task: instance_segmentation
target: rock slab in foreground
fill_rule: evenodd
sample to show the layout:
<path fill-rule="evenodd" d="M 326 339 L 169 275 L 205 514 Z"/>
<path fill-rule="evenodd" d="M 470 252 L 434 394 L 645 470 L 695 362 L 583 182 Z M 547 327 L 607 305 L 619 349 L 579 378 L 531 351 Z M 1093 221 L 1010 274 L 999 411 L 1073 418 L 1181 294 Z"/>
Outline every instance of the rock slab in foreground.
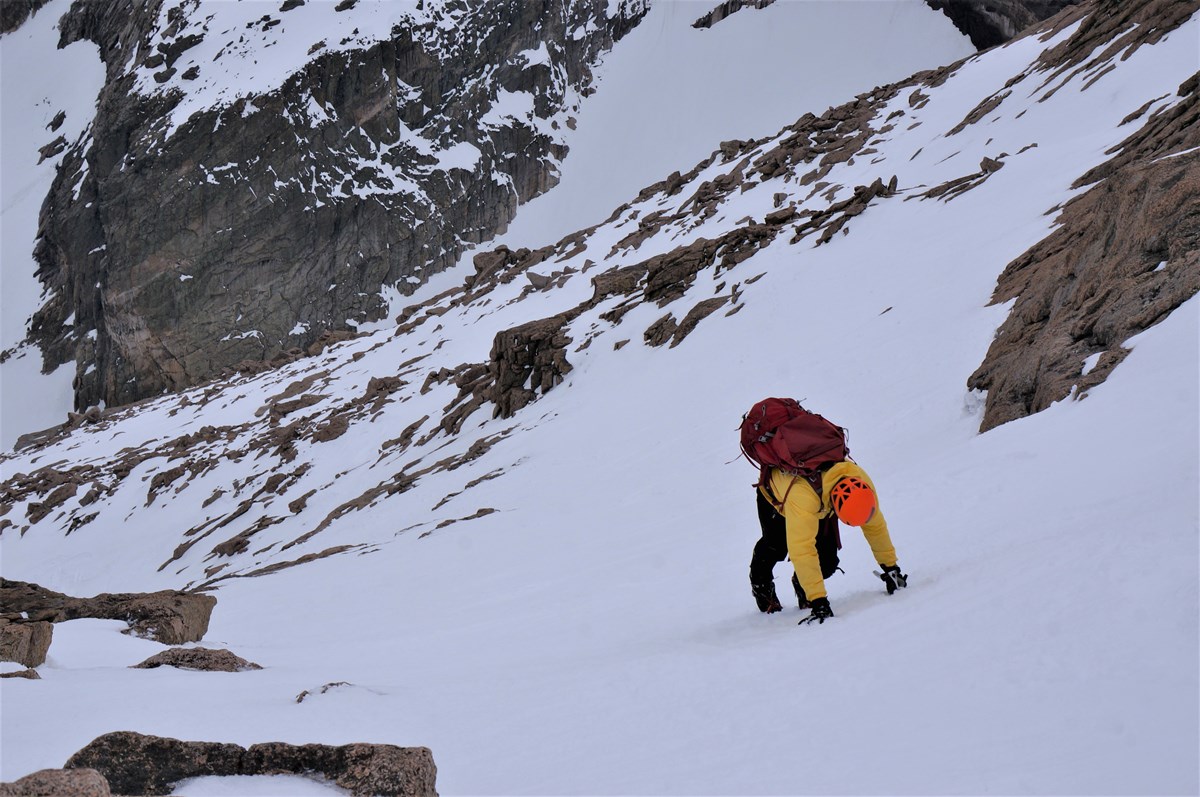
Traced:
<path fill-rule="evenodd" d="M 354 795 L 377 795 L 389 797 L 414 797 L 418 795 L 436 795 L 436 768 L 429 748 L 360 743 L 337 746 L 310 744 L 262 743 L 246 748 L 231 743 L 193 742 L 122 731 L 103 735 L 72 756 L 65 764 L 66 769 L 90 768 L 102 773 L 115 793 L 135 795 L 169 795 L 175 783 L 188 778 L 212 776 L 291 774 L 320 775 Z"/>

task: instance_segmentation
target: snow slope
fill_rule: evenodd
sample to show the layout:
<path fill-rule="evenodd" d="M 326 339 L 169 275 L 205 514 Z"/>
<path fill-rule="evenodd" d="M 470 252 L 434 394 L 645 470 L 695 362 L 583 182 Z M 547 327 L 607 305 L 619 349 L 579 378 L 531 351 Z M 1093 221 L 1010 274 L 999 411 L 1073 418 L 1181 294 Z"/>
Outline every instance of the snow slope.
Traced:
<path fill-rule="evenodd" d="M 807 111 L 818 113 L 861 92 L 968 56 L 975 50 L 943 14 L 932 12 L 922 0 L 871 0 L 849 4 L 819 0 L 791 0 L 759 9 L 745 8 L 706 30 L 691 26 L 707 7 L 702 3 L 666 2 L 656 3 L 639 26 L 615 46 L 599 76 L 598 93 L 583 105 L 558 188 L 528 202 L 510 226 L 509 234 L 499 240 L 513 247 L 538 245 L 599 222 L 644 187 L 677 170 L 686 171 L 724 140 L 769 137 Z"/>
<path fill-rule="evenodd" d="M 175 587 L 225 575 L 205 646 L 225 647 L 265 668 L 238 674 L 124 669 L 149 654 L 111 627 L 60 625 L 42 681 L 4 680 L 1 779 L 56 765 L 99 734 L 116 729 L 211 741 L 382 742 L 430 746 L 443 794 L 660 794 L 915 793 L 1190 794 L 1200 789 L 1200 596 L 1197 575 L 1200 495 L 1200 299 L 1193 298 L 1159 325 L 1124 343 L 1133 351 L 1101 387 L 979 436 L 978 397 L 964 390 L 1006 311 L 986 304 L 1000 270 L 1050 231 L 1073 182 L 1129 133 L 1119 122 L 1147 102 L 1162 111 L 1195 67 L 1200 18 L 1157 42 L 1068 79 L 1051 98 L 1037 79 L 1017 83 L 1006 102 L 958 134 L 945 135 L 973 109 L 1073 30 L 1020 40 L 963 62 L 915 108 L 905 91 L 882 103 L 874 128 L 900 109 L 906 122 L 871 138 L 876 154 L 836 164 L 820 194 L 798 181 L 808 165 L 728 194 L 712 212 L 668 224 L 635 248 L 620 243 L 654 210 L 671 211 L 740 162 L 713 160 L 675 194 L 652 193 L 597 229 L 567 261 L 534 267 L 541 275 L 568 265 L 628 266 L 765 216 L 781 192 L 801 209 L 820 209 L 876 178 L 897 175 L 898 195 L 874 203 L 825 246 L 781 235 L 740 263 L 704 269 L 674 303 L 634 302 L 612 321 L 625 297 L 612 296 L 570 322 L 567 379 L 509 419 L 492 419 L 489 405 L 468 416 L 459 436 L 426 435 L 457 399 L 455 385 L 426 375 L 486 359 L 496 332 L 569 309 L 593 294 L 592 272 L 563 275 L 557 289 L 529 292 L 522 277 L 435 315 L 418 313 L 409 332 L 380 331 L 271 373 L 150 403 L 126 417 L 3 461 L 4 475 L 94 464 L 101 484 L 124 448 L 151 453 L 88 508 L 78 493 L 37 524 L 25 523 L 30 497 L 14 505 L 0 540 L 2 574 L 78 595 Z M 757 530 L 749 466 L 735 459 L 739 416 L 763 395 L 793 395 L 850 429 L 853 455 L 875 478 L 910 588 L 889 598 L 873 575 L 869 550 L 854 529 L 844 530 L 843 569 L 828 583 L 836 618 L 819 627 L 797 627 L 798 611 L 758 615 L 745 576 Z M 360 414 L 336 440 L 295 439 L 293 460 L 254 442 L 297 417 L 322 428 L 376 377 L 398 374 L 410 383 Z M 731 292 L 736 296 L 672 348 L 647 346 L 641 334 L 664 315 Z M 171 442 L 208 426 L 227 434 L 184 452 L 211 465 L 155 491 L 152 478 L 172 468 Z M 951 201 L 914 198 L 1004 152 L 1006 167 Z M 456 455 L 461 458 L 343 515 L 337 510 L 369 487 Z M 269 427 L 270 401 L 301 380 L 317 401 Z M 251 571 L 343 545 L 344 552 L 254 578 Z M 246 551 L 220 558 L 211 544 L 256 528 Z M 271 473 L 290 474 L 279 491 L 237 509 Z M 335 681 L 348 684 L 298 704 L 296 695 Z M 72 657 L 83 634 L 104 660 Z M 427 414 L 412 445 L 388 445 Z M 299 513 L 280 508 L 315 489 Z M 786 564 L 776 570 L 781 595 L 788 595 Z M 99 513 L 65 537 L 70 520 Z"/>

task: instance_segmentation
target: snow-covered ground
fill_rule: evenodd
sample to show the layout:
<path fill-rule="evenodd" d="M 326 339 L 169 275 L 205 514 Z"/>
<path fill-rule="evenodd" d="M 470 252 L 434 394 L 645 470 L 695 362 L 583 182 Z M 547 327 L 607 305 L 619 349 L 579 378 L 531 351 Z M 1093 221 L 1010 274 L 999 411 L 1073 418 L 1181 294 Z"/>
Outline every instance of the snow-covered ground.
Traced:
<path fill-rule="evenodd" d="M 119 729 L 204 741 L 379 742 L 432 748 L 442 794 L 1193 794 L 1200 790 L 1200 372 L 1200 298 L 1128 342 L 1132 352 L 1101 387 L 980 436 L 979 397 L 964 388 L 1008 308 L 986 305 L 1002 267 L 1048 233 L 1073 181 L 1131 131 L 1117 123 L 1151 99 L 1160 110 L 1196 65 L 1197 18 L 1158 43 L 1140 48 L 1085 91 L 1082 73 L 1043 103 L 1036 79 L 1022 82 L 997 110 L 950 139 L 943 134 L 1053 42 L 1025 39 L 967 62 L 916 110 L 900 95 L 881 114 L 904 108 L 910 117 L 876 144 L 877 156 L 840 165 L 830 179 L 845 188 L 896 173 L 902 196 L 874 204 L 827 246 L 777 241 L 724 273 L 701 272 L 689 294 L 665 309 L 642 303 L 611 326 L 599 321 L 604 304 L 579 320 L 568 379 L 510 420 L 471 416 L 461 438 L 432 459 L 517 426 L 481 458 L 337 520 L 304 546 L 270 551 L 417 454 L 390 455 L 379 446 L 455 394 L 450 385 L 417 395 L 426 367 L 481 361 L 498 329 L 553 314 L 592 293 L 586 275 L 517 302 L 518 282 L 436 318 L 442 329 L 396 338 L 384 330 L 273 374 L 240 381 L 201 409 L 173 397 L 147 406 L 138 416 L 3 463 L 6 475 L 57 461 L 99 461 L 121 447 L 245 420 L 293 380 L 329 367 L 319 389 L 344 398 L 418 354 L 429 354 L 406 393 L 332 443 L 298 443 L 298 463 L 313 463 L 294 491 L 324 484 L 305 511 L 256 535 L 264 564 L 343 543 L 364 547 L 267 576 L 223 581 L 204 647 L 225 647 L 265 668 L 240 674 L 126 669 L 162 646 L 121 636 L 118 623 L 60 623 L 41 681 L 4 680 L 0 780 L 55 766 L 100 734 Z M 797 627 L 798 610 L 760 616 L 750 595 L 746 569 L 757 534 L 751 467 L 736 458 L 740 414 L 765 395 L 792 395 L 851 430 L 850 449 L 875 480 L 910 588 L 887 597 L 861 535 L 844 528 L 843 569 L 828 582 L 835 618 L 819 627 Z M 199 505 L 216 488 L 261 477 L 273 460 L 247 455 L 148 501 L 145 483 L 163 462 L 142 462 L 121 490 L 97 504 L 106 514 L 67 537 L 43 525 L 0 537 L 3 575 L 78 595 L 182 586 L 214 562 L 198 548 L 159 572 L 186 529 L 237 506 L 236 495 Z M 626 217 L 600 230 L 578 257 L 622 265 L 763 216 L 782 187 L 802 207 L 809 189 L 776 180 L 737 194 L 697 228 L 664 230 L 635 252 L 611 249 L 637 222 Z M 680 314 L 730 283 L 741 284 L 741 312 L 709 317 L 675 348 L 644 346 L 640 333 L 668 310 Z M 980 157 L 1005 152 L 1005 168 L 951 202 L 902 198 L 977 169 Z M 291 793 L 295 782 L 218 780 L 176 786 L 178 795 Z M 338 681 L 346 684 L 296 704 L 296 695 Z M 776 572 L 781 597 L 790 595 L 785 563 Z M 487 507 L 495 513 L 438 528 Z"/>

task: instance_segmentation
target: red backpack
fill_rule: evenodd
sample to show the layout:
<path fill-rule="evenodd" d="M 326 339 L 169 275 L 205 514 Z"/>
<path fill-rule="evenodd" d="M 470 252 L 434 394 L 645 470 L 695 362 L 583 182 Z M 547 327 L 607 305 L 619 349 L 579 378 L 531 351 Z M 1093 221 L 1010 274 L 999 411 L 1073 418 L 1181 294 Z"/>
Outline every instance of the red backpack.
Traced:
<path fill-rule="evenodd" d="M 820 415 L 806 410 L 792 398 L 767 398 L 755 404 L 744 417 L 740 429 L 742 451 L 748 459 L 760 468 L 758 487 L 766 485 L 772 468 L 778 468 L 806 479 L 820 493 L 819 473 L 822 466 L 846 460 L 849 455 L 845 431 Z"/>

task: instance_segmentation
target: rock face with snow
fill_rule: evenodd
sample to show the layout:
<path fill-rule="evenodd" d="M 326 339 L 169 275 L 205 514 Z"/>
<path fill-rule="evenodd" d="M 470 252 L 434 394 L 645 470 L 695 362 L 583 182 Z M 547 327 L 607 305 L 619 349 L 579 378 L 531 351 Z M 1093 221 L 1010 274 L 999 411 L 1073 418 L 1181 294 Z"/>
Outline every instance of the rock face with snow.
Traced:
<path fill-rule="evenodd" d="M 1062 207 L 1055 232 L 1007 266 L 1000 277 L 994 302 L 1016 301 L 1010 315 L 998 331 L 984 362 L 968 381 L 970 388 L 988 391 L 982 430 L 1034 413 L 1073 394 L 1080 398 L 1105 379 L 1129 352 L 1121 343 L 1161 320 L 1200 290 L 1200 77 L 1194 75 L 1179 86 L 1171 108 L 1150 114 L 1145 106 L 1122 121 L 1130 136 L 1109 152 L 1115 157 L 1078 178 L 1074 187 L 1094 186 Z M 1077 35 L 1043 56 L 1042 63 L 1059 77 L 1098 68 L 1113 53 L 1151 45 L 1194 14 L 1195 4 L 1161 1 L 1126 4 L 1086 18 Z M 1070 14 L 1062 19 L 1063 26 L 1078 17 Z"/>
<path fill-rule="evenodd" d="M 1078 0 L 925 0 L 930 6 L 945 13 L 959 29 L 968 35 L 975 46 L 984 49 L 1004 43 L 1030 26 L 1054 15 L 1066 7 L 1077 4 Z"/>
<path fill-rule="evenodd" d="M 27 20 L 29 16 L 44 6 L 47 0 L 8 0 L 0 5 L 0 34 L 6 33 L 16 29 Z"/>
<path fill-rule="evenodd" d="M 580 99 L 589 93 L 595 63 L 645 15 L 646 0 L 462 4 L 441 0 L 421 4 L 285 2 L 273 9 L 191 0 L 76 4 L 61 21 L 62 45 L 85 39 L 97 43 L 107 71 L 94 122 L 78 141 L 57 137 L 43 148 L 43 157 L 66 153 L 41 215 L 35 258 L 50 297 L 31 319 L 30 336 L 42 349 L 46 368 L 75 363 L 75 408 L 121 405 L 261 363 L 287 361 L 325 335 L 381 318 L 384 287 L 404 293 L 505 228 L 519 204 L 554 186 Z M 1007 0 L 1001 3 L 952 3 L 944 10 L 980 47 L 997 43 L 1066 5 L 1056 0 Z M 723 3 L 700 21 L 712 25 L 741 9 L 768 6 L 769 2 Z M 16 26 L 39 2 L 5 4 L 5 25 Z"/>
<path fill-rule="evenodd" d="M 924 685 L 895 706 L 938 709 L 923 758 L 901 749 L 885 768 L 855 768 L 831 740 L 815 759 L 813 791 L 848 783 L 855 791 L 967 791 L 984 776 L 1014 790 L 1196 792 L 1196 719 L 1178 695 L 1195 689 L 1195 584 L 1195 346 L 1197 125 L 1195 59 L 1198 2 L 1083 3 L 1008 44 L 869 90 L 745 140 L 727 140 L 631 196 L 606 219 L 545 246 L 482 246 L 469 265 L 424 290 L 386 328 L 319 338 L 309 349 L 201 386 L 103 412 L 1 458 L 0 525 L 5 574 L 91 590 L 181 588 L 219 591 L 230 616 L 221 637 L 271 666 L 250 675 L 58 671 L 41 683 L 7 682 L 5 712 L 30 731 L 12 742 L 30 761 L 13 775 L 65 761 L 75 695 L 88 686 L 124 728 L 151 729 L 161 716 L 127 710 L 151 681 L 207 743 L 118 734 L 101 738 L 71 763 L 102 768 L 118 791 L 162 794 L 179 776 L 251 772 L 256 753 L 230 744 L 229 718 L 255 711 L 250 733 L 339 743 L 348 728 L 378 741 L 432 740 L 463 791 L 519 791 L 530 783 L 522 752 L 548 750 L 533 774 L 544 791 L 664 789 L 764 793 L 795 788 L 786 752 L 814 739 L 792 723 L 770 746 L 711 730 L 757 726 L 780 702 L 755 679 L 727 679 L 728 695 L 691 713 L 692 695 L 737 667 L 757 672 L 798 628 L 762 625 L 722 582 L 740 576 L 756 532 L 746 470 L 729 467 L 744 397 L 780 386 L 860 433 L 854 450 L 879 478 L 914 587 L 899 604 L 870 579 L 867 558 L 839 578 L 840 687 L 810 697 L 849 734 L 873 725 L 878 694 L 847 703 L 882 633 L 927 610 L 940 616 L 906 641 L 898 679 Z M 992 722 L 963 737 L 980 713 L 1050 722 L 1065 750 L 1048 765 L 1041 741 Z M 332 775 L 371 752 L 304 748 L 270 759 Z M 1029 589 L 980 593 L 977 572 L 1023 572 Z M 1048 400 L 1093 394 L 981 436 L 974 430 L 1036 412 Z M 1123 421 L 1149 406 L 1164 416 L 1149 432 Z M 744 7 L 708 34 L 772 12 Z M 1114 462 L 1164 463 L 1127 472 L 1112 490 Z M 946 748 L 962 763 L 951 776 L 937 768 Z M 384 778 L 358 781 L 364 793 L 388 793 Z M 631 683 L 628 657 L 654 656 Z M 1147 680 L 1143 650 L 1165 665 Z M 511 722 L 514 703 L 533 709 L 528 722 Z M 1126 545 L 1131 526 L 1148 544 Z"/>
<path fill-rule="evenodd" d="M 929 6 L 946 14 L 954 23 L 957 28 L 966 34 L 977 48 L 984 49 L 1003 43 L 1030 26 L 1054 15 L 1067 6 L 1075 4 L 1079 0 L 925 0 Z M 696 28 L 709 28 L 745 8 L 762 8 L 772 4 L 776 0 L 725 0 L 694 23 Z"/>
<path fill-rule="evenodd" d="M 1071 145 L 1043 139 L 1063 98 L 1099 111 L 1105 78 L 1118 81 L 1122 52 L 1155 47 L 1188 21 L 1195 5 L 1149 0 L 1114 10 L 1094 3 L 1068 10 L 1009 46 L 1027 56 L 1010 63 L 1005 48 L 871 90 L 820 115 L 809 113 L 764 140 L 726 141 L 686 173 L 673 173 L 614 210 L 606 221 L 537 250 L 499 247 L 474 256 L 475 271 L 459 285 L 403 310 L 393 330 L 346 338 L 285 365 L 108 414 L 61 437 L 42 440 L 13 458 L 14 475 L 0 488 L 0 531 L 9 534 L 88 531 L 112 523 L 114 507 L 130 507 L 177 532 L 158 541 L 158 570 L 186 576 L 185 589 L 210 589 L 231 578 L 262 576 L 324 558 L 372 550 L 371 532 L 346 527 L 352 517 L 470 470 L 530 424 L 528 407 L 572 380 L 579 363 L 603 347 L 617 353 L 632 341 L 664 352 L 753 304 L 767 271 L 838 254 L 840 242 L 901 207 L 945 234 L 941 219 L 1011 191 L 1015 171 L 1034 176 L 1069 155 L 1080 165 L 1030 211 L 1034 220 L 1061 213 L 1060 229 L 1030 249 L 1027 242 L 993 265 L 1001 277 L 994 299 L 1017 301 L 980 367 L 957 384 L 986 391 L 983 429 L 1085 392 L 1112 371 L 1127 337 L 1158 321 L 1195 293 L 1196 86 L 1119 84 L 1137 100 L 1104 128 L 1112 150 L 1101 158 L 1070 152 Z M 452 491 L 429 496 L 432 511 L 399 530 L 426 533 L 497 512 L 491 504 L 446 516 L 441 508 L 474 486 L 506 474 L 503 462 Z M 984 58 L 1006 65 L 982 93 L 962 78 Z M 134 438 L 122 432 L 141 417 L 157 433 Z M 1097 182 L 1094 188 L 1059 209 L 1063 191 Z M 956 249 L 948 256 L 958 263 L 976 256 Z M 342 474 L 363 467 L 349 490 Z"/>
<path fill-rule="evenodd" d="M 99 46 L 108 74 L 91 130 L 69 147 L 42 213 L 36 259 L 51 297 L 30 325 L 48 365 L 76 361 L 76 406 L 117 405 L 200 382 L 242 361 L 261 361 L 311 344 L 326 330 L 344 330 L 381 315 L 381 286 L 395 285 L 403 292 L 456 261 L 464 247 L 485 240 L 506 226 L 517 205 L 552 186 L 565 149 L 561 140 L 601 54 L 642 18 L 644 4 L 603 1 L 475 4 L 285 3 L 277 8 L 233 4 L 159 0 L 151 3 L 76 3 L 61 22 L 62 44 L 88 38 Z"/>

